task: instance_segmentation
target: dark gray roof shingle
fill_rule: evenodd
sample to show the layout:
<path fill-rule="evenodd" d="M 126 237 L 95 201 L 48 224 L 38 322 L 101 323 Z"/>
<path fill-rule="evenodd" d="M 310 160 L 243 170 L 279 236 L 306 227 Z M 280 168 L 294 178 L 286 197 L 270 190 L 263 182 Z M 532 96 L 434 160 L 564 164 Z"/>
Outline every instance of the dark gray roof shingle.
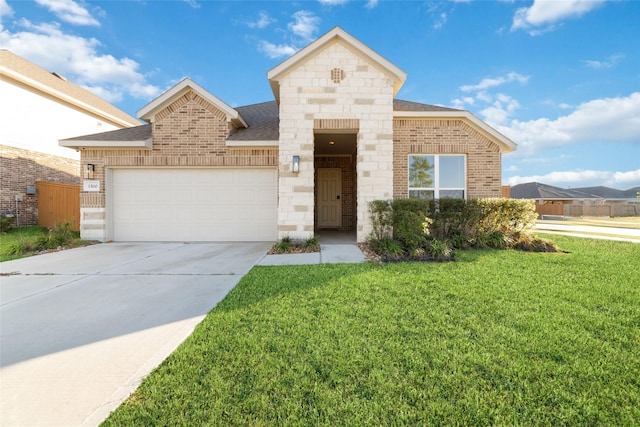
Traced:
<path fill-rule="evenodd" d="M 279 141 L 279 108 L 275 100 L 236 108 L 249 127 L 233 130 L 227 138 L 232 141 Z M 151 138 L 151 126 L 147 124 L 141 126 L 102 133 L 82 136 L 66 139 L 65 141 L 79 140 L 84 141 L 137 141 Z M 395 111 L 431 112 L 444 111 L 463 111 L 450 108 L 401 100 L 394 99 L 393 107 Z"/>
<path fill-rule="evenodd" d="M 75 137 L 61 140 L 62 141 L 141 141 L 146 140 L 152 137 L 152 131 L 150 123 L 138 126 L 94 134 Z"/>

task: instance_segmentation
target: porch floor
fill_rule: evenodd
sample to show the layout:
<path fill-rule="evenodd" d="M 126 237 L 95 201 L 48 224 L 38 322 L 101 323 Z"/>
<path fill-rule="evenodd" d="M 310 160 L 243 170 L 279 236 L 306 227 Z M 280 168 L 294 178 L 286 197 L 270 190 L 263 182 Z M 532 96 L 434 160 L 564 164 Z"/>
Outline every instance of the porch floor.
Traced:
<path fill-rule="evenodd" d="M 354 231 L 330 230 L 317 230 L 315 234 L 319 240 L 320 244 L 349 244 L 353 245 L 357 243 L 356 232 Z"/>

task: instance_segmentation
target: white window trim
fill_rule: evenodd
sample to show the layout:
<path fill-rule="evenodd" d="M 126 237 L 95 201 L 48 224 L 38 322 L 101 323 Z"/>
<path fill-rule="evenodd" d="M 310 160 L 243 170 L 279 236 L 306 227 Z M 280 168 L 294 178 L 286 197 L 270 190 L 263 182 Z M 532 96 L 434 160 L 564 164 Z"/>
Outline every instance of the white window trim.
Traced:
<path fill-rule="evenodd" d="M 434 199 L 439 199 L 441 190 L 462 190 L 464 195 L 463 199 L 467 199 L 467 154 L 444 154 L 422 153 L 412 153 L 407 156 L 407 184 L 408 190 L 407 195 L 409 196 L 411 191 L 423 190 L 428 191 L 434 191 Z M 411 187 L 409 178 L 410 158 L 416 156 L 434 156 L 434 187 Z M 441 157 L 453 157 L 451 156 L 463 157 L 463 161 L 464 187 L 452 187 L 440 188 L 440 180 L 439 165 Z"/>

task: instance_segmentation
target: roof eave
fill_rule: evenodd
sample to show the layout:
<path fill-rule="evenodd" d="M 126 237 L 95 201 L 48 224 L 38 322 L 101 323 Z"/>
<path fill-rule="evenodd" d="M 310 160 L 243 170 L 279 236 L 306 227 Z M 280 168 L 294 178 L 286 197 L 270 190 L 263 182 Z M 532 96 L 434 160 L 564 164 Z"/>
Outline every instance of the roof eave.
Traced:
<path fill-rule="evenodd" d="M 497 142 L 501 150 L 501 154 L 505 154 L 517 150 L 517 144 L 507 137 L 468 111 L 462 110 L 458 110 L 456 111 L 393 111 L 394 118 L 456 118 L 467 119 L 486 136 Z"/>
<path fill-rule="evenodd" d="M 79 140 L 75 139 L 67 140 L 59 140 L 59 146 L 76 149 L 90 148 L 111 149 L 152 149 L 153 145 L 152 137 L 144 140 L 121 141 L 115 140 Z"/>

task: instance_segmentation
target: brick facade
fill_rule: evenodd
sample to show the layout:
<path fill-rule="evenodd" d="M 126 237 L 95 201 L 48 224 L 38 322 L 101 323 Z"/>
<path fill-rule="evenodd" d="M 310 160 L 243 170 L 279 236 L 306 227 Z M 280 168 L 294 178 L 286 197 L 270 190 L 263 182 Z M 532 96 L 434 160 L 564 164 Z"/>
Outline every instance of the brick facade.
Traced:
<path fill-rule="evenodd" d="M 501 197 L 501 154 L 500 149 L 496 144 L 473 128 L 462 119 L 398 119 L 394 120 L 394 149 L 393 174 L 394 198 L 408 198 L 408 155 L 413 154 L 466 154 L 466 168 L 467 198 Z"/>
<path fill-rule="evenodd" d="M 17 203 L 19 217 L 17 226 L 37 225 L 38 221 L 37 208 L 37 195 L 26 195 L 27 186 L 35 186 L 37 181 L 44 181 L 76 185 L 80 185 L 79 167 L 80 161 L 38 152 L 8 146 L 0 145 L 0 210 L 5 211 L 10 210 L 15 211 L 16 205 L 15 196 L 21 194 L 23 201 Z"/>
<path fill-rule="evenodd" d="M 106 222 L 105 206 L 106 168 L 115 167 L 276 167 L 278 160 L 278 148 L 260 148 L 226 147 L 226 139 L 230 129 L 225 113 L 193 91 L 189 91 L 157 114 L 153 126 L 153 150 L 141 149 L 87 149 L 82 151 L 81 163 L 83 168 L 86 164 L 95 164 L 94 180 L 100 180 L 100 192 L 81 192 L 81 231 L 84 238 L 104 239 Z"/>

